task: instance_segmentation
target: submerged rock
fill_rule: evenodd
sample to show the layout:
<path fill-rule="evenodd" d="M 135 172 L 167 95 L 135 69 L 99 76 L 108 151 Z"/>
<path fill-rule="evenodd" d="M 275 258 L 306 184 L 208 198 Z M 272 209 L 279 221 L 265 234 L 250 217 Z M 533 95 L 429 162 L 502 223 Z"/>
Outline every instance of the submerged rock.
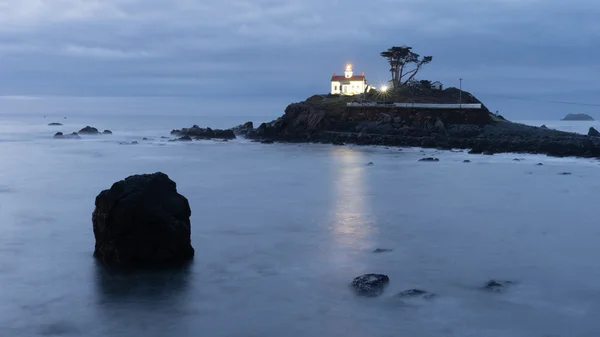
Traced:
<path fill-rule="evenodd" d="M 590 127 L 588 132 L 588 136 L 596 137 L 600 137 L 600 132 L 595 129 L 594 127 Z"/>
<path fill-rule="evenodd" d="M 510 281 L 504 281 L 490 280 L 484 285 L 483 290 L 498 293 L 504 291 L 505 288 L 510 285 L 514 284 L 514 282 Z"/>
<path fill-rule="evenodd" d="M 397 294 L 396 297 L 405 298 L 412 298 L 419 297 L 425 299 L 431 299 L 436 296 L 435 295 L 426 291 L 418 289 L 411 289 L 407 290 Z"/>
<path fill-rule="evenodd" d="M 570 175 L 573 173 L 569 172 L 563 172 L 559 173 L 559 175 Z"/>
<path fill-rule="evenodd" d="M 83 128 L 77 133 L 81 134 L 90 135 L 97 135 L 101 133 L 96 128 L 89 126 L 87 126 Z"/>
<path fill-rule="evenodd" d="M 48 126 L 62 126 L 63 124 L 55 122 L 51 123 L 49 123 Z"/>
<path fill-rule="evenodd" d="M 537 163 L 536 166 L 542 166 L 545 164 L 541 163 Z"/>
<path fill-rule="evenodd" d="M 469 163 L 472 161 L 468 160 L 463 160 L 463 163 Z"/>
<path fill-rule="evenodd" d="M 111 132 L 113 131 L 108 130 L 104 130 L 103 133 L 103 134 L 108 135 L 114 134 Z"/>
<path fill-rule="evenodd" d="M 439 162 L 439 160 L 440 159 L 431 157 L 427 157 L 425 158 L 419 159 L 419 162 Z"/>
<path fill-rule="evenodd" d="M 392 249 L 378 248 L 374 250 L 373 253 L 381 253 L 390 252 L 394 251 Z"/>
<path fill-rule="evenodd" d="M 153 174 L 134 175 L 113 184 L 110 189 L 102 191 L 96 198 L 92 218 L 94 235 L 96 239 L 94 257 L 108 264 L 146 267 L 172 265 L 192 259 L 195 251 L 191 245 L 191 225 L 190 220 L 191 212 L 188 200 L 177 192 L 176 185 L 165 173 L 158 172 Z"/>
<path fill-rule="evenodd" d="M 372 162 L 370 162 L 365 165 L 369 166 L 373 166 L 375 164 Z"/>
<path fill-rule="evenodd" d="M 357 293 L 362 296 L 374 297 L 378 296 L 382 294 L 385 287 L 389 282 L 389 277 L 385 275 L 381 274 L 364 274 L 354 279 L 351 284 Z"/>

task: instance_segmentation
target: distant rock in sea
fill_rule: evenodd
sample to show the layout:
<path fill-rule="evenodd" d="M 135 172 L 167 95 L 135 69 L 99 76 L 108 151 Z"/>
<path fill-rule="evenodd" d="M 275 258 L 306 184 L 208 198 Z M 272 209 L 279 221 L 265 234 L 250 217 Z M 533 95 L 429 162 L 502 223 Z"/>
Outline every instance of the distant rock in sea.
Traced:
<path fill-rule="evenodd" d="M 172 130 L 170 135 L 174 135 L 182 137 L 188 137 L 192 138 L 196 140 L 209 139 L 235 139 L 236 137 L 234 131 L 231 129 L 222 130 L 220 129 L 202 128 L 197 125 L 194 125 L 190 128 L 184 128 L 180 130 Z"/>
<path fill-rule="evenodd" d="M 438 158 L 428 157 L 424 158 L 423 158 L 418 161 L 420 162 L 438 162 L 439 160 Z"/>
<path fill-rule="evenodd" d="M 53 137 L 57 139 L 77 139 L 82 138 L 75 132 L 65 135 L 61 132 L 57 132 Z"/>
<path fill-rule="evenodd" d="M 588 132 L 588 136 L 596 137 L 600 137 L 600 132 L 595 129 L 594 127 L 590 127 Z"/>
<path fill-rule="evenodd" d="M 108 130 L 104 130 L 103 133 L 103 134 L 108 135 L 114 134 L 111 132 L 113 131 Z"/>
<path fill-rule="evenodd" d="M 51 123 L 49 123 L 48 126 L 62 126 L 63 124 L 55 122 Z"/>
<path fill-rule="evenodd" d="M 594 118 L 588 115 L 584 114 L 568 114 L 561 120 L 566 121 L 594 121 Z"/>
<path fill-rule="evenodd" d="M 86 126 L 78 132 L 79 134 L 92 135 L 97 135 L 101 133 L 95 128 L 90 126 Z"/>
<path fill-rule="evenodd" d="M 110 189 L 102 191 L 95 199 L 95 208 L 92 214 L 93 231 L 96 240 L 95 244 L 94 257 L 107 264 L 137 267 L 154 267 L 176 265 L 194 258 L 194 249 L 191 244 L 191 225 L 190 221 L 191 211 L 187 198 L 178 193 L 175 182 L 162 172 L 150 174 L 134 175 L 113 184 Z"/>

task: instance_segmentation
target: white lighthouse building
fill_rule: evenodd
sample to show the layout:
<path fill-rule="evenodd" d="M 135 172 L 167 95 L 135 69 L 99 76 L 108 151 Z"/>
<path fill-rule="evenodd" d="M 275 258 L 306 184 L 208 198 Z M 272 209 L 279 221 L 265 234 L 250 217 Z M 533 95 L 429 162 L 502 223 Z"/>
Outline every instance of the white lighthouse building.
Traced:
<path fill-rule="evenodd" d="M 360 75 L 354 75 L 353 73 L 352 66 L 349 62 L 346 66 L 345 71 L 343 76 L 339 76 L 334 73 L 331 79 L 331 94 L 356 95 L 364 93 L 367 88 L 366 78 L 365 77 L 364 72 Z"/>

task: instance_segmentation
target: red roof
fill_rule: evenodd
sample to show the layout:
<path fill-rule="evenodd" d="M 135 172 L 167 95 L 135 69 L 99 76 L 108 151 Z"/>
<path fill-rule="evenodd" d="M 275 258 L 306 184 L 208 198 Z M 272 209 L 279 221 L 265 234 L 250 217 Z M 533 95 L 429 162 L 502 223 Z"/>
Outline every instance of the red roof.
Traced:
<path fill-rule="evenodd" d="M 334 76 L 336 75 L 332 76 L 331 81 L 337 81 L 341 82 L 350 81 L 363 81 L 365 80 L 365 76 L 363 75 L 353 76 L 349 78 L 347 78 L 344 76 Z"/>

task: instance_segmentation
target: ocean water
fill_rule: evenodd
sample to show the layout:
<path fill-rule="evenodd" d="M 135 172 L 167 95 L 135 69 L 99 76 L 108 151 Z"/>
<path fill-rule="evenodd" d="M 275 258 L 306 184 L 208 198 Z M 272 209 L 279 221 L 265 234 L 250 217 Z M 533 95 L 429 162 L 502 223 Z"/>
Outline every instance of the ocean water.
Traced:
<path fill-rule="evenodd" d="M 600 164 L 597 160 L 510 154 L 486 156 L 426 149 L 289 144 L 268 145 L 246 141 L 173 143 L 159 139 L 171 130 L 196 124 L 223 128 L 250 120 L 257 122 L 272 119 L 272 115 L 157 114 L 124 109 L 114 113 L 4 111 L 0 118 L 0 336 L 338 336 L 446 336 L 501 337 L 596 336 L 600 333 L 600 262 L 597 196 L 600 192 Z M 197 258 L 185 270 L 120 274 L 98 265 L 92 257 L 94 242 L 91 219 L 95 196 L 114 182 L 132 174 L 164 171 L 177 183 L 179 192 L 188 198 L 192 209 L 192 239 Z M 348 286 L 353 278 L 364 273 L 385 273 L 392 281 L 379 298 L 358 298 Z M 69 140 L 51 139 L 55 131 L 73 132 L 86 125 L 112 130 L 115 135 Z M 393 295 L 414 287 L 438 294 L 430 301 L 400 300 Z M 480 289 L 490 278 L 516 282 L 503 293 L 489 293 Z M 417 162 L 424 156 L 438 157 L 439 163 Z M 587 132 L 587 123 L 568 127 Z M 375 248 L 392 249 L 389 253 L 373 254 Z M 63 127 L 46 126 L 52 121 L 65 122 Z M 134 140 L 138 145 L 119 145 Z"/>

